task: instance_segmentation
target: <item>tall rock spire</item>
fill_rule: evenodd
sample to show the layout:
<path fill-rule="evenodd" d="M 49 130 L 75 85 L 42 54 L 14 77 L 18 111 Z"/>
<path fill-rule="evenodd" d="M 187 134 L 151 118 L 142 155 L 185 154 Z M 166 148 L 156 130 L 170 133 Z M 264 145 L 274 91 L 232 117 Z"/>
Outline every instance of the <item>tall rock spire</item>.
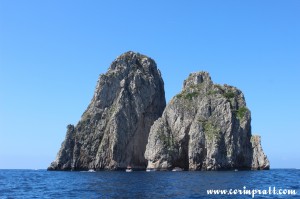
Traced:
<path fill-rule="evenodd" d="M 96 169 L 94 170 L 109 169 L 113 170 L 125 168 L 129 165 L 134 168 L 146 168 L 147 162 L 144 157 L 145 148 L 147 143 L 150 128 L 155 120 L 161 116 L 166 104 L 165 100 L 164 83 L 154 60 L 146 56 L 129 51 L 121 55 L 113 61 L 106 73 L 101 75 L 98 81 L 94 95 L 87 109 L 76 126 L 69 125 L 66 137 L 57 156 L 55 161 L 51 163 L 48 170 L 81 170 Z"/>

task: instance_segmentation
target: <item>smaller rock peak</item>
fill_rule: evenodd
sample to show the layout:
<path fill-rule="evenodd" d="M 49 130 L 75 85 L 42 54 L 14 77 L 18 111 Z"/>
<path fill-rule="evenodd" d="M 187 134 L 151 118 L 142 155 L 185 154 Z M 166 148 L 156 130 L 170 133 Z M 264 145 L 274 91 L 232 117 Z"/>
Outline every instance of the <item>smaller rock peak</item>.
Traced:
<path fill-rule="evenodd" d="M 203 83 L 210 84 L 212 84 L 212 81 L 210 76 L 208 72 L 202 71 L 200 72 L 198 72 L 190 73 L 189 77 L 185 80 L 183 85 L 183 89 L 193 86 Z"/>
<path fill-rule="evenodd" d="M 252 135 L 251 140 L 252 143 L 255 143 L 256 146 L 259 142 L 260 145 L 261 141 L 261 136 L 257 135 Z"/>

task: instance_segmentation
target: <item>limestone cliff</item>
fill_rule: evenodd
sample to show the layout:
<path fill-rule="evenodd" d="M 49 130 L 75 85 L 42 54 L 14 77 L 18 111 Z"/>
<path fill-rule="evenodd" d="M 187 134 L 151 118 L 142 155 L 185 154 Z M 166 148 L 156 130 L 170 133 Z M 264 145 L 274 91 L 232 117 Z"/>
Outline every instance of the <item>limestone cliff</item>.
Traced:
<path fill-rule="evenodd" d="M 148 161 L 148 168 L 155 168 L 159 170 L 168 170 L 176 167 L 180 167 L 189 170 L 209 170 L 232 169 L 269 169 L 269 163 L 261 148 L 260 141 L 255 137 L 251 139 L 251 115 L 249 109 L 247 108 L 243 93 L 235 87 L 224 85 L 213 84 L 209 75 L 206 71 L 205 72 L 192 73 L 184 83 L 182 92 L 174 97 L 166 107 L 161 118 L 156 121 L 151 128 L 145 153 L 145 157 Z"/>
<path fill-rule="evenodd" d="M 138 53 L 131 52 L 127 52 L 118 57 L 110 66 L 107 73 L 100 76 L 96 88 L 94 95 L 87 109 L 76 126 L 70 125 L 68 127 L 67 134 L 55 161 L 51 163 L 48 170 L 81 170 L 96 169 L 94 170 L 109 169 L 114 170 L 116 169 L 125 168 L 129 165 L 134 168 L 146 168 L 147 162 L 144 157 L 145 148 L 147 143 L 150 128 L 155 120 L 160 117 L 166 105 L 165 101 L 164 84 L 160 72 L 157 68 L 156 63 L 150 58 Z"/>

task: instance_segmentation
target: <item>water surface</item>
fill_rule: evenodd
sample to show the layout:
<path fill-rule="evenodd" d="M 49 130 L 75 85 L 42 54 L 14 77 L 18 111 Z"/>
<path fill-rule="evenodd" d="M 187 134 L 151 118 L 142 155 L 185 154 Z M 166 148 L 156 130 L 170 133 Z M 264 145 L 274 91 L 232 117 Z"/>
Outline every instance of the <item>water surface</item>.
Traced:
<path fill-rule="evenodd" d="M 276 187 L 276 189 L 291 189 L 296 190 L 298 194 L 293 196 L 289 195 L 255 195 L 255 198 L 300 198 L 300 170 L 292 169 L 275 169 L 267 171 L 211 171 L 207 172 L 203 171 L 187 172 L 145 172 L 141 171 L 128 173 L 119 171 L 85 172 L 62 172 L 58 171 L 52 172 L 44 170 L 0 170 L 0 198 L 99 198 L 252 198 L 252 195 L 207 195 L 207 190 L 216 189 L 243 189 L 244 186 L 247 189 L 269 189 L 269 187 Z"/>

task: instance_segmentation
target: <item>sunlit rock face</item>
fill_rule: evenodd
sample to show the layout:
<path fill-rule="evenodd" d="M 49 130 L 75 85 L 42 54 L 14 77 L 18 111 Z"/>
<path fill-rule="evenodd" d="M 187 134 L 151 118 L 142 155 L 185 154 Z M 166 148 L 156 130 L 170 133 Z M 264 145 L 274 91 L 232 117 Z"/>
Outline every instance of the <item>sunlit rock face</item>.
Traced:
<path fill-rule="evenodd" d="M 261 148 L 260 143 L 254 138 L 251 139 L 251 115 L 249 109 L 247 108 L 243 93 L 237 88 L 227 85 L 221 86 L 212 82 L 210 75 L 206 72 L 199 72 L 197 73 L 192 73 L 184 82 L 182 91 L 171 100 L 165 109 L 161 118 L 156 121 L 151 128 L 145 153 L 145 157 L 148 161 L 148 168 L 154 168 L 158 170 L 169 170 L 175 167 L 179 167 L 188 170 L 212 170 L 235 169 L 269 169 L 269 163 Z"/>
<path fill-rule="evenodd" d="M 48 170 L 85 170 L 92 169 L 97 170 L 106 169 L 113 170 L 125 168 L 129 166 L 134 168 L 145 169 L 147 164 L 144 154 L 150 129 L 154 121 L 160 117 L 166 105 L 165 99 L 164 84 L 160 72 L 157 68 L 156 63 L 150 58 L 141 54 L 132 52 L 128 52 L 123 54 L 113 61 L 106 73 L 100 76 L 91 102 L 76 126 L 70 125 L 69 124 L 66 137 L 58 153 L 55 161 L 51 163 Z"/>

